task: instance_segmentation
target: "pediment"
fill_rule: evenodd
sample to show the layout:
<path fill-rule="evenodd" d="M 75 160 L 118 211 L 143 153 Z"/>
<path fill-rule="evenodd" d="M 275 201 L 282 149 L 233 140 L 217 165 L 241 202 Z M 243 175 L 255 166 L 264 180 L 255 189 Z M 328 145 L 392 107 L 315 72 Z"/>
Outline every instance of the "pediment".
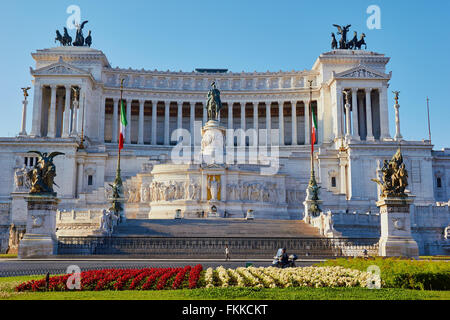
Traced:
<path fill-rule="evenodd" d="M 59 62 L 36 70 L 31 69 L 30 67 L 31 74 L 36 76 L 47 75 L 65 75 L 84 76 L 88 76 L 92 75 L 90 73 L 66 63 L 61 59 L 60 58 Z"/>
<path fill-rule="evenodd" d="M 334 76 L 335 78 L 348 79 L 390 79 L 391 75 L 380 72 L 369 67 L 362 65 L 360 65 L 356 67 L 339 73 L 335 73 Z"/>

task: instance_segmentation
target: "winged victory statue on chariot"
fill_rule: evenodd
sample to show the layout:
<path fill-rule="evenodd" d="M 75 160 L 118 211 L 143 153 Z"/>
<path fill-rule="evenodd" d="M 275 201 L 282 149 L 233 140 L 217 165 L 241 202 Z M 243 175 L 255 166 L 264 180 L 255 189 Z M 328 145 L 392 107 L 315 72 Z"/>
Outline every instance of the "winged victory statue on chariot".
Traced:
<path fill-rule="evenodd" d="M 354 37 L 349 41 L 347 41 L 347 33 L 349 32 L 351 25 L 344 25 L 342 26 L 335 24 L 332 25 L 338 29 L 337 34 L 341 35 L 341 39 L 338 42 L 334 33 L 331 33 L 332 39 L 331 46 L 332 50 L 340 49 L 355 50 L 361 50 L 363 44 L 367 50 L 367 45 L 365 41 L 365 37 L 366 37 L 365 33 L 362 33 L 358 41 L 358 36 L 356 30 L 354 33 Z"/>

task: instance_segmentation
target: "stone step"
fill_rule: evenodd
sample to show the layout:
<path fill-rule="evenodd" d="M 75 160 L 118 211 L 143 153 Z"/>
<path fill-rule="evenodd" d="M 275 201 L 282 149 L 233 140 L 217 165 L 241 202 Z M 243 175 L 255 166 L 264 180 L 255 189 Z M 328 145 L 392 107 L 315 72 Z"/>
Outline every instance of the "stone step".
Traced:
<path fill-rule="evenodd" d="M 227 219 L 220 218 L 218 219 L 191 219 L 169 220 L 147 220 L 129 219 L 126 223 L 121 225 L 115 230 L 114 235 L 127 236 L 151 236 L 174 237 L 267 237 L 290 237 L 299 238 L 303 237 L 307 238 L 316 237 L 320 237 L 319 231 L 315 228 L 307 224 L 300 220 L 261 220 Z"/>

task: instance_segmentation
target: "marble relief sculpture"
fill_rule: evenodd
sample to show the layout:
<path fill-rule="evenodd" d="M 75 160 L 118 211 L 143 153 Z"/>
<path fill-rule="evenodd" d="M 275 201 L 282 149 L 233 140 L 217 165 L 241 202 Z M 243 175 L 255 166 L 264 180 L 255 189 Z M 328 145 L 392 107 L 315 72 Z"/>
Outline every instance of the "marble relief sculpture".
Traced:
<path fill-rule="evenodd" d="M 271 182 L 263 183 L 241 183 L 234 184 L 227 184 L 227 199 L 233 201 L 250 201 L 254 202 L 275 203 L 283 203 L 282 190 L 278 187 L 276 183 L 269 183 Z"/>
<path fill-rule="evenodd" d="M 15 171 L 14 178 L 15 186 L 15 190 L 19 191 L 22 190 L 29 190 L 31 186 L 31 182 L 30 178 L 28 174 L 28 170 L 25 165 L 21 168 L 17 168 Z"/>

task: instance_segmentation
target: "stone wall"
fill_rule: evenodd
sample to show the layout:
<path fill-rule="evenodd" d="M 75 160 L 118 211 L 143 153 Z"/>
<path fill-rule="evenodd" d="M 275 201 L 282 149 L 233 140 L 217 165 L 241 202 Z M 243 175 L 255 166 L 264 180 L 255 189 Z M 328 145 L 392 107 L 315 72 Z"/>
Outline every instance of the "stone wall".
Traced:
<path fill-rule="evenodd" d="M 0 253 L 6 253 L 6 252 L 8 248 L 9 232 L 10 218 L 10 204 L 8 203 L 0 203 Z"/>
<path fill-rule="evenodd" d="M 94 210 L 78 211 L 74 210 L 70 211 L 59 211 L 58 209 L 56 216 L 56 225 L 57 231 L 56 233 L 58 237 L 63 236 L 86 236 L 95 235 L 98 231 L 100 227 L 102 212 L 101 210 Z"/>
<path fill-rule="evenodd" d="M 450 211 L 448 203 L 444 205 L 442 204 L 437 205 L 421 206 L 412 205 L 410 210 L 412 235 L 415 241 L 418 243 L 420 255 L 444 255 L 450 253 L 450 240 L 444 239 L 444 229 L 450 225 Z M 332 216 L 334 227 L 338 232 L 341 232 L 344 237 L 358 237 L 365 238 L 380 237 L 380 216 L 378 212 L 349 212 L 341 211 L 339 212 L 333 212 Z"/>

